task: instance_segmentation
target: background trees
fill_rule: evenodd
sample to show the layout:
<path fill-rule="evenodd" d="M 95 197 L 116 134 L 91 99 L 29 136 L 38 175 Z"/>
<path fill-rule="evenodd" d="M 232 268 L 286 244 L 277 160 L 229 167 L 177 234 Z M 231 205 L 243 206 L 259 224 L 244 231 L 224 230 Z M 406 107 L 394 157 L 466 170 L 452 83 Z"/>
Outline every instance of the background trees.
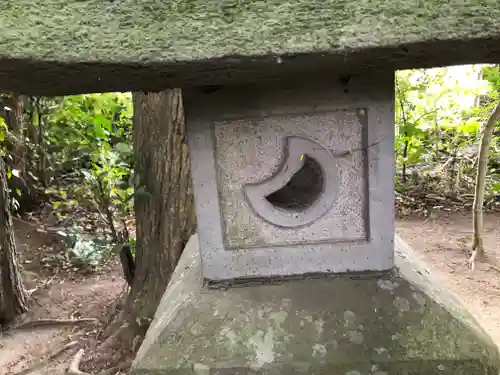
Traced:
<path fill-rule="evenodd" d="M 497 128 L 500 112 L 498 105 L 500 86 L 499 65 L 470 66 L 407 71 L 398 72 L 396 82 L 396 154 L 398 170 L 396 180 L 400 209 L 407 208 L 421 210 L 425 213 L 429 210 L 456 207 L 470 208 L 474 204 L 473 239 L 470 262 L 472 267 L 476 258 L 484 253 L 481 237 L 482 227 L 482 212 L 484 203 L 489 208 L 497 208 L 500 189 L 500 164 L 498 145 L 500 134 Z"/>
<path fill-rule="evenodd" d="M 423 211 L 444 205 L 449 205 L 471 207 L 473 199 L 477 161 L 477 146 L 481 133 L 481 128 L 497 103 L 500 86 L 498 66 L 467 66 L 422 70 L 402 71 L 397 73 L 396 88 L 396 156 L 397 170 L 396 183 L 401 209 L 412 205 L 410 197 L 418 199 L 412 207 Z M 486 204 L 490 207 L 496 205 L 496 197 L 500 191 L 499 156 L 497 145 L 500 132 L 494 131 L 490 155 L 490 168 L 486 184 Z"/>
<path fill-rule="evenodd" d="M 8 195 L 7 180 L 4 161 L 0 159 L 0 326 L 9 324 L 18 316 L 27 310 L 27 298 L 25 290 L 22 283 L 18 261 L 18 257 L 12 224 L 12 219 L 8 203 L 9 201 Z"/>

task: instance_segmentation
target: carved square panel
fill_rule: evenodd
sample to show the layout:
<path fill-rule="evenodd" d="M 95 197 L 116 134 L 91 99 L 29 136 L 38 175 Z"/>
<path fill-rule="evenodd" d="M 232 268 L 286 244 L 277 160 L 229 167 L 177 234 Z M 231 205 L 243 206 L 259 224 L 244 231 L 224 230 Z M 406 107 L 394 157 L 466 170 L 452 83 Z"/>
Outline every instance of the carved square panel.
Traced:
<path fill-rule="evenodd" d="M 185 93 L 185 105 L 200 247 L 204 277 L 211 280 L 271 276 L 287 276 L 321 272 L 332 273 L 390 269 L 393 264 L 394 218 L 394 147 L 393 74 L 389 73 L 378 77 L 358 77 L 352 80 L 348 89 L 328 80 L 225 87 L 215 91 L 190 90 Z"/>
<path fill-rule="evenodd" d="M 320 241 L 332 241 L 343 242 L 365 240 L 367 233 L 366 210 L 366 187 L 365 148 L 363 140 L 363 129 L 367 124 L 366 109 L 353 110 L 341 110 L 323 113 L 263 117 L 259 119 L 240 119 L 214 122 L 215 156 L 220 209 L 222 218 L 224 243 L 227 249 L 240 249 L 244 248 L 316 243 Z M 324 165 L 319 164 L 319 181 L 314 181 L 314 172 L 308 173 L 308 165 L 303 165 L 302 180 L 283 192 L 282 205 L 263 200 L 269 192 L 261 194 L 263 199 L 250 200 L 244 189 L 248 185 L 268 185 L 272 192 L 272 185 L 278 183 L 278 188 L 290 181 L 289 173 L 283 172 L 283 165 L 288 166 L 295 158 L 299 165 L 304 164 L 304 154 L 318 162 L 312 154 L 323 151 L 325 155 Z M 325 178 L 320 178 L 329 171 L 331 177 L 325 187 Z M 287 179 L 278 182 L 282 175 Z"/>

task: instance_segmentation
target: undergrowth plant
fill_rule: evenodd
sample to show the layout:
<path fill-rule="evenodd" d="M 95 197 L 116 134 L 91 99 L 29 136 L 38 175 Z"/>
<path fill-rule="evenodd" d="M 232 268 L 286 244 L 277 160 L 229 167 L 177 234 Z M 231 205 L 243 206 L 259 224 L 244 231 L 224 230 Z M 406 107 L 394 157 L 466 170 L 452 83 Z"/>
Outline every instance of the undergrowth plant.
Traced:
<path fill-rule="evenodd" d="M 133 196 L 134 192 L 132 167 L 133 157 L 131 143 L 132 112 L 130 96 L 118 94 L 97 94 L 68 97 L 64 98 L 58 111 L 50 115 L 52 120 L 48 128 L 47 143 L 54 152 L 52 158 L 58 158 L 63 162 L 51 168 L 52 185 L 44 190 L 50 198 L 50 203 L 55 213 L 63 220 L 74 215 L 78 210 L 81 216 L 92 216 L 93 225 L 89 227 L 72 226 L 59 232 L 66 237 L 67 251 L 54 261 L 89 264 L 102 261 L 115 251 L 118 244 L 135 242 L 129 231 L 129 227 L 133 223 Z"/>
<path fill-rule="evenodd" d="M 451 207 L 460 208 L 472 206 L 475 180 L 475 171 L 477 160 L 477 147 L 482 127 L 491 110 L 500 89 L 499 66 L 483 65 L 471 66 L 412 70 L 398 72 L 396 76 L 395 98 L 396 128 L 395 148 L 396 156 L 396 183 L 398 202 L 401 207 L 408 205 L 411 210 L 420 209 Z M 499 134 L 495 134 L 490 154 L 490 171 L 486 185 L 487 204 L 492 208 L 497 206 L 497 197 L 500 192 L 500 156 L 497 143 Z M 460 69 L 462 74 L 454 75 Z"/>

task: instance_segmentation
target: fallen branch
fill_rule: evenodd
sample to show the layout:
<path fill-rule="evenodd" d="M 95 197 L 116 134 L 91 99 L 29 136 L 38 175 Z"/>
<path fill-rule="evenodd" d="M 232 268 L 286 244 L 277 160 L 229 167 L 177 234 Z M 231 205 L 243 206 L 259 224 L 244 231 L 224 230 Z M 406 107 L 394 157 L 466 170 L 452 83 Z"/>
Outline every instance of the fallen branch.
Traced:
<path fill-rule="evenodd" d="M 493 265 L 489 265 L 489 269 L 490 268 L 500 273 L 500 268 L 498 267 Z"/>
<path fill-rule="evenodd" d="M 92 318 L 84 318 L 80 319 L 43 319 L 25 322 L 11 328 L 10 330 L 20 330 L 40 328 L 47 328 L 57 326 L 64 326 L 75 325 L 83 323 L 94 323 L 98 322 L 98 319 Z"/>
<path fill-rule="evenodd" d="M 38 285 L 34 288 L 26 291 L 29 297 L 30 297 L 37 291 L 45 288 L 51 284 L 55 278 L 56 277 L 55 275 L 50 278 L 50 279 L 45 281 Z"/>
<path fill-rule="evenodd" d="M 83 356 L 85 350 L 81 349 L 75 354 L 75 355 L 70 363 L 67 373 L 70 375 L 85 375 L 87 374 L 79 370 L 79 365 Z"/>
<path fill-rule="evenodd" d="M 34 371 L 48 363 L 48 362 L 53 360 L 64 352 L 78 344 L 78 342 L 76 341 L 72 341 L 56 351 L 45 358 L 41 359 L 37 362 L 25 369 L 18 372 L 12 375 L 25 375 Z"/>
<path fill-rule="evenodd" d="M 69 365 L 67 372 L 68 375 L 92 375 L 92 374 L 81 371 L 79 368 L 80 363 L 84 353 L 84 349 L 80 349 L 75 355 Z M 118 365 L 102 371 L 94 375 L 111 375 L 116 373 L 130 366 L 130 361 L 124 361 Z"/>

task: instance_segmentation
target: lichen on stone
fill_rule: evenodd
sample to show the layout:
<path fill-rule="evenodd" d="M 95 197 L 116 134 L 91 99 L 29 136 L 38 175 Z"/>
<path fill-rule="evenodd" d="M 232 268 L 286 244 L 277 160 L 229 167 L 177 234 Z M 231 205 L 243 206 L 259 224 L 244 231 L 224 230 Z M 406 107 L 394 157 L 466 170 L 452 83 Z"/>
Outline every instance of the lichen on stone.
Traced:
<path fill-rule="evenodd" d="M 65 62 L 88 61 L 113 62 L 170 62 L 202 60 L 231 56 L 254 56 L 355 50 L 434 40 L 462 40 L 495 36 L 500 35 L 500 8 L 497 0 L 424 0 L 420 1 L 346 0 L 175 0 L 166 1 L 144 0 L 116 0 L 112 1 L 90 0 L 3 0 L 0 4 L 0 58 L 26 58 Z"/>

